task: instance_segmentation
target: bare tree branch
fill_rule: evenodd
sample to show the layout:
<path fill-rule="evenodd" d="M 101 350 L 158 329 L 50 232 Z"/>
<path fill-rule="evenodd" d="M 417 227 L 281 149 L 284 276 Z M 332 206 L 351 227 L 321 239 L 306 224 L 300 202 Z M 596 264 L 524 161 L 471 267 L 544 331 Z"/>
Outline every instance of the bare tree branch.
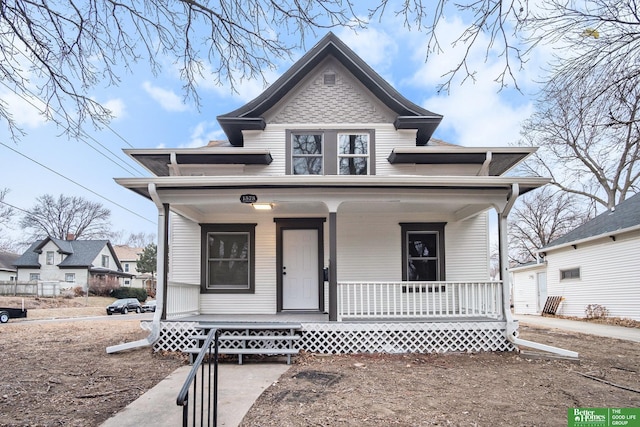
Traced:
<path fill-rule="evenodd" d="M 36 199 L 36 205 L 27 212 L 20 221 L 20 225 L 30 233 L 29 237 L 31 241 L 49 237 L 64 239 L 71 234 L 77 239 L 81 237 L 85 239 L 101 239 L 108 238 L 110 233 L 110 211 L 98 203 L 89 201 L 81 197 L 60 195 L 56 200 L 52 195 L 46 194 Z"/>

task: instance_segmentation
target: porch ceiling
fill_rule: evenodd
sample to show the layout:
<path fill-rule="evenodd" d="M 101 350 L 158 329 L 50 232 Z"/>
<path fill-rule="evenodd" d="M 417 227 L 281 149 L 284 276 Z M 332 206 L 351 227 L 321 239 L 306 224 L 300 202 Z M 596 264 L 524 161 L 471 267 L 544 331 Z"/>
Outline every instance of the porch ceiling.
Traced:
<path fill-rule="evenodd" d="M 169 203 L 172 210 L 198 222 L 204 222 L 213 214 L 230 213 L 240 215 L 260 214 L 250 204 L 242 203 L 239 197 L 244 194 L 255 195 L 258 203 L 271 203 L 273 208 L 270 214 L 279 215 L 317 215 L 329 212 L 426 212 L 435 214 L 447 220 L 460 220 L 473 216 L 490 208 L 502 209 L 511 193 L 513 184 L 518 184 L 520 194 L 531 190 L 547 183 L 547 178 L 478 177 L 372 176 L 361 177 L 323 176 L 202 177 L 182 177 L 137 178 L 117 179 L 118 183 L 148 198 L 154 187 L 162 203 Z"/>

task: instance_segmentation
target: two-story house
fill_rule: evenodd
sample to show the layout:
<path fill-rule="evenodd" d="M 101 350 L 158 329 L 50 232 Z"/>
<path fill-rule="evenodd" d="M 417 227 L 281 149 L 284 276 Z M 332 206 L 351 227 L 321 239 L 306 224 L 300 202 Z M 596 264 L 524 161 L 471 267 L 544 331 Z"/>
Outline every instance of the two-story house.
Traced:
<path fill-rule="evenodd" d="M 17 270 L 17 282 L 31 282 L 38 283 L 38 294 L 48 296 L 59 295 L 62 290 L 80 287 L 86 290 L 91 279 L 106 280 L 113 280 L 121 284 L 123 278 L 130 279 L 133 275 L 123 271 L 117 256 L 112 246 L 108 240 L 65 240 L 48 237 L 42 240 L 34 242 L 14 263 Z"/>
<path fill-rule="evenodd" d="M 158 310 L 149 339 L 158 348 L 177 350 L 200 321 L 298 321 L 300 326 L 300 348 L 314 352 L 419 352 L 513 350 L 516 324 L 510 318 L 508 277 L 506 273 L 506 220 L 517 197 L 546 183 L 548 179 L 506 175 L 536 149 L 530 147 L 464 148 L 431 139 L 443 117 L 414 104 L 394 89 L 337 37 L 330 32 L 257 98 L 234 111 L 217 117 L 229 140 L 200 148 L 127 149 L 126 153 L 147 169 L 153 177 L 115 179 L 119 184 L 154 202 L 158 209 L 159 237 L 158 258 Z M 502 281 L 490 280 L 489 215 L 497 215 L 501 246 Z"/>

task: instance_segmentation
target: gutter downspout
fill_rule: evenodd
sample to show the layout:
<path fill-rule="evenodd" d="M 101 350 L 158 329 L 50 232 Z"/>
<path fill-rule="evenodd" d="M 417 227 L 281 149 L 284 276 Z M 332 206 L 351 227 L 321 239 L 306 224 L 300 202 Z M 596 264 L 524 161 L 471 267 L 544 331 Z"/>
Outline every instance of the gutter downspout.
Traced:
<path fill-rule="evenodd" d="M 578 359 L 579 354 L 576 352 L 523 339 L 517 337 L 517 322 L 512 317 L 509 297 L 511 292 L 510 281 L 508 271 L 508 247 L 507 224 L 507 218 L 519 194 L 519 187 L 517 183 L 513 183 L 511 193 L 508 197 L 507 203 L 504 209 L 498 213 L 499 225 L 499 238 L 501 278 L 503 282 L 503 310 L 505 314 L 506 326 L 506 338 L 518 348 L 522 346 L 555 354 L 565 357 Z"/>
<path fill-rule="evenodd" d="M 158 235 L 157 258 L 157 275 L 156 296 L 157 306 L 153 317 L 151 329 L 149 336 L 140 340 L 111 346 L 106 348 L 106 352 L 110 354 L 121 351 L 153 345 L 160 337 L 160 321 L 164 311 L 165 275 L 165 246 L 163 242 L 167 229 L 165 221 L 165 207 L 162 203 L 157 193 L 155 184 L 149 182 L 148 187 L 149 193 L 158 210 Z"/>

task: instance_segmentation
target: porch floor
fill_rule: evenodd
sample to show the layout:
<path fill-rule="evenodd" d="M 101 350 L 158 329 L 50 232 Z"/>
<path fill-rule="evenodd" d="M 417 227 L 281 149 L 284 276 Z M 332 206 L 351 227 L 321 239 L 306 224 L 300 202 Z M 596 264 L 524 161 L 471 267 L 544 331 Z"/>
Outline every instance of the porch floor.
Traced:
<path fill-rule="evenodd" d="M 382 318 L 353 318 L 345 319 L 340 322 L 330 322 L 328 314 L 324 313 L 288 312 L 282 312 L 274 314 L 206 314 L 192 315 L 169 319 L 167 321 L 184 322 L 189 322 L 212 323 L 218 322 L 223 323 L 241 323 L 245 322 L 250 323 L 360 323 L 432 323 L 455 322 L 459 323 L 472 322 L 502 322 L 505 320 L 479 316 L 451 317 L 430 317 Z"/>

